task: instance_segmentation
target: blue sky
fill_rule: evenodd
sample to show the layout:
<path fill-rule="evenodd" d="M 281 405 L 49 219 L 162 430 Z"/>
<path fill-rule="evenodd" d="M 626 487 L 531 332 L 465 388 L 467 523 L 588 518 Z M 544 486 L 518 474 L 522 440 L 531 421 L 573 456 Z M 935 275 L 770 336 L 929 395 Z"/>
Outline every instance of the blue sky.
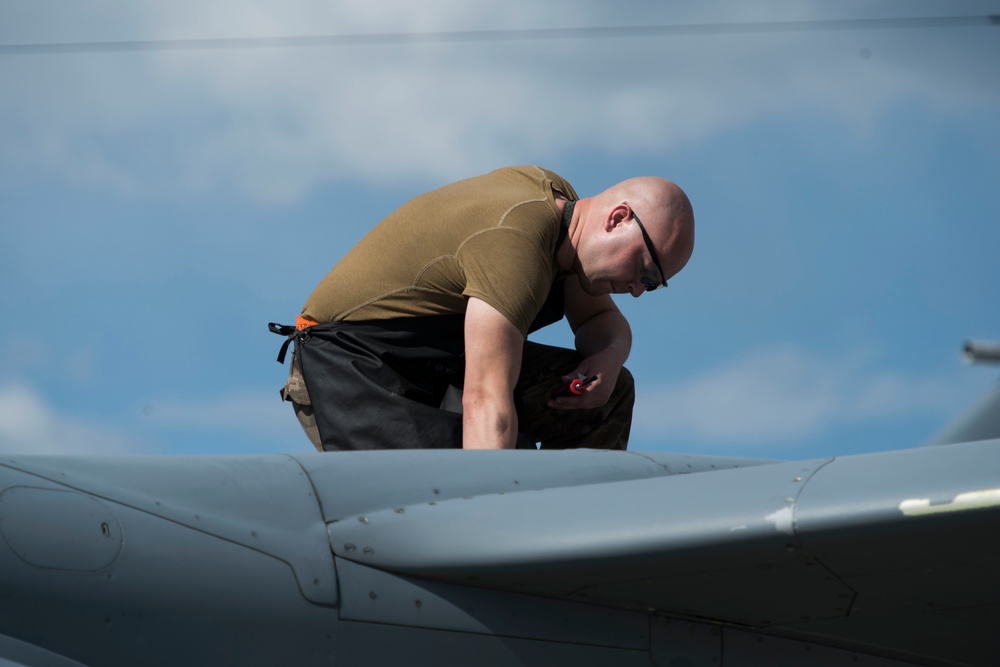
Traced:
<path fill-rule="evenodd" d="M 668 290 L 640 298 L 618 297 L 636 336 L 629 365 L 638 381 L 632 449 L 775 458 L 809 458 L 920 446 L 996 381 L 996 368 L 961 365 L 959 347 L 966 338 L 1000 339 L 1000 68 L 1000 26 L 981 26 L 723 34 L 377 46 L 0 55 L 0 451 L 51 453 L 266 453 L 312 449 L 277 394 L 287 370 L 274 362 L 280 340 L 265 330 L 267 321 L 291 322 L 315 284 L 354 241 L 404 200 L 441 184 L 510 164 L 536 163 L 563 174 L 584 197 L 632 175 L 657 174 L 676 180 L 693 200 L 698 226 L 696 255 Z M 0 0 L 0 45 L 79 42 L 852 19 L 1000 14 L 1000 2 L 620 2 L 512 2 L 490 7 L 458 2 L 266 2 L 23 3 Z M 554 325 L 538 339 L 568 345 L 566 325 Z"/>

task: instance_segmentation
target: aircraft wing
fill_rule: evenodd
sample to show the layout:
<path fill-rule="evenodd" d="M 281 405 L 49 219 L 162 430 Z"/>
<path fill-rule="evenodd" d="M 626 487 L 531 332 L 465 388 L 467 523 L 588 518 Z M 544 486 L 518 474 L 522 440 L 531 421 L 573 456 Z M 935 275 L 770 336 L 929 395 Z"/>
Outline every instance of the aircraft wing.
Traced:
<path fill-rule="evenodd" d="M 1000 439 L 941 447 L 795 462 L 780 462 L 648 453 L 587 451 L 537 452 L 390 451 L 231 457 L 71 457 L 7 456 L 0 462 L 0 663 L 35 667 L 72 665 L 442 665 L 856 665 L 1000 665 L 1000 643 L 992 636 L 1000 621 Z"/>
<path fill-rule="evenodd" d="M 905 659 L 937 659 L 949 664 L 1000 664 L 1000 643 L 993 634 L 1000 625 L 1000 440 L 979 443 L 828 459 L 702 470 L 698 473 L 602 482 L 537 491 L 517 491 L 517 484 L 483 494 L 401 493 L 391 505 L 374 511 L 326 514 L 333 551 L 338 557 L 396 573 L 722 623 Z M 459 475 L 475 475 L 479 458 L 469 456 Z"/>

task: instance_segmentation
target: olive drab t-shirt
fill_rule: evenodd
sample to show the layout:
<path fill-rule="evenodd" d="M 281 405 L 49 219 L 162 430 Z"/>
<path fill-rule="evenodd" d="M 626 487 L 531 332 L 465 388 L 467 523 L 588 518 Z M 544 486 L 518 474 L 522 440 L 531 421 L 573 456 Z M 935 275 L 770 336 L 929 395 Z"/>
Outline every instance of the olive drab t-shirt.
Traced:
<path fill-rule="evenodd" d="M 562 218 L 555 201 L 557 195 L 574 201 L 579 199 L 570 184 L 557 175 L 533 165 L 503 169 L 451 184 L 410 200 L 380 223 L 337 263 L 308 298 L 301 315 L 316 322 L 359 321 L 465 313 L 467 297 L 478 297 L 499 311 L 525 335 L 545 300 L 557 272 L 554 256 Z"/>

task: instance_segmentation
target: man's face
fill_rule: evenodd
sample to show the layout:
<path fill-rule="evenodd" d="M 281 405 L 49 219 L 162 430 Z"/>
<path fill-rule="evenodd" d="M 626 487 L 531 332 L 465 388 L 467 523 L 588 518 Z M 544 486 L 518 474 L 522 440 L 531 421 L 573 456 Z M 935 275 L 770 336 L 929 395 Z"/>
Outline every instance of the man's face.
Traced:
<path fill-rule="evenodd" d="M 585 293 L 595 296 L 607 294 L 628 293 L 636 297 L 640 296 L 652 287 L 662 286 L 665 281 L 660 271 L 656 266 L 652 254 L 657 249 L 648 247 L 635 218 L 630 215 L 627 219 L 618 220 L 610 229 L 606 227 L 600 230 L 597 236 L 582 246 L 579 255 L 580 270 L 578 276 L 581 286 Z"/>

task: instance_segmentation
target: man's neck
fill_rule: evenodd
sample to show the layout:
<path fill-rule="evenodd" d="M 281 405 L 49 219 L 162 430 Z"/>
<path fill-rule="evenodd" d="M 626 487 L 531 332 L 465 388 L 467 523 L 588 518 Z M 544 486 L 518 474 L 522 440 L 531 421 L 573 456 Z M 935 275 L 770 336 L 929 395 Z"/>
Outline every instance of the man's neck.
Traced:
<path fill-rule="evenodd" d="M 585 218 L 590 204 L 589 198 L 577 200 L 574 205 L 567 235 L 558 251 L 556 258 L 557 269 L 561 275 L 568 275 L 576 272 L 576 263 L 577 249 L 583 226 L 582 222 Z M 561 214 L 564 212 L 566 201 L 558 198 L 556 202 Z"/>

